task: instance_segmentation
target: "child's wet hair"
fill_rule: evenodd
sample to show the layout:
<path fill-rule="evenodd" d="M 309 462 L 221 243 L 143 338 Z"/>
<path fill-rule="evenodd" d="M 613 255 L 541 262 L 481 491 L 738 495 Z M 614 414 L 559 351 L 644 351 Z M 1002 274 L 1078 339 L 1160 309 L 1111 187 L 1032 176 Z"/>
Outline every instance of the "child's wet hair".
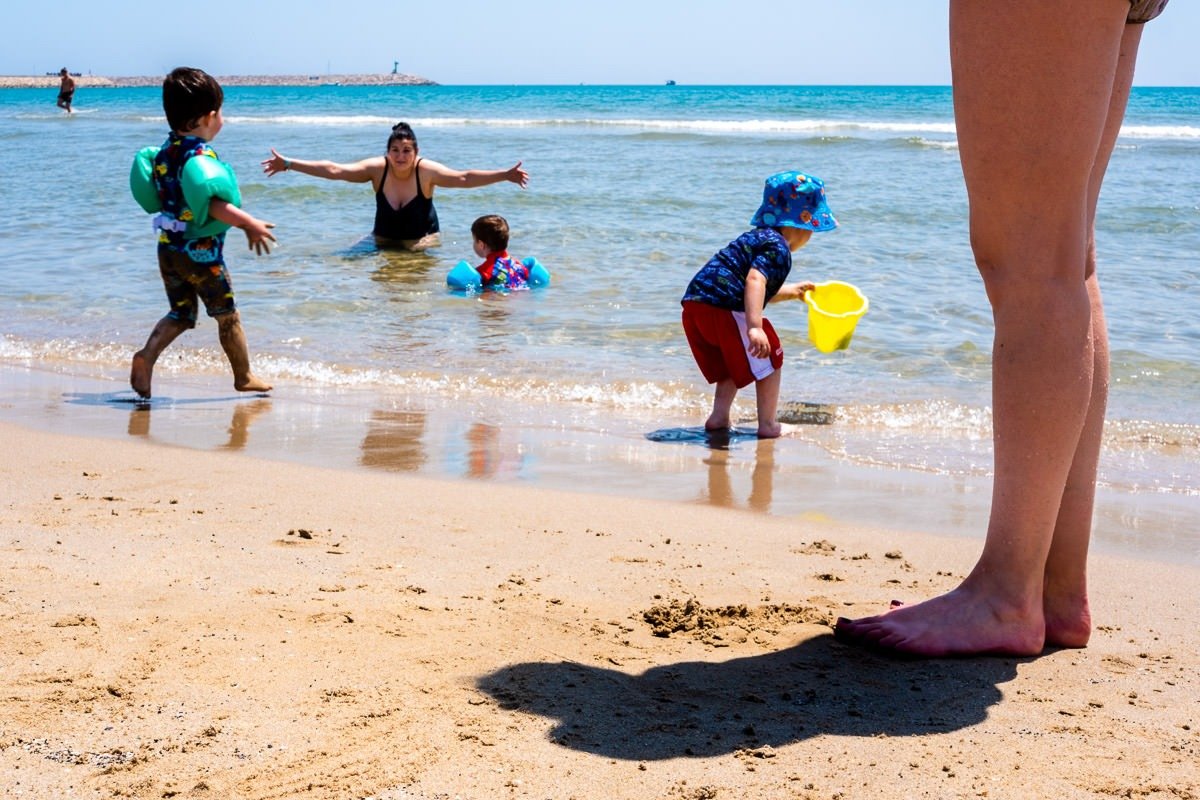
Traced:
<path fill-rule="evenodd" d="M 415 150 L 419 150 L 419 148 L 415 134 L 408 123 L 401 121 L 392 127 L 391 133 L 387 141 L 387 148 L 390 149 L 391 145 L 394 141 L 411 141 Z"/>
<path fill-rule="evenodd" d="M 499 215 L 485 215 L 475 220 L 471 227 L 473 237 L 484 244 L 490 253 L 498 252 L 506 250 L 509 242 L 509 227 L 507 221 Z"/>
<path fill-rule="evenodd" d="M 196 127 L 204 116 L 221 108 L 223 104 L 223 90 L 215 79 L 202 70 L 189 67 L 177 67 L 164 79 L 162 101 L 169 127 L 176 132 L 189 131 Z"/>

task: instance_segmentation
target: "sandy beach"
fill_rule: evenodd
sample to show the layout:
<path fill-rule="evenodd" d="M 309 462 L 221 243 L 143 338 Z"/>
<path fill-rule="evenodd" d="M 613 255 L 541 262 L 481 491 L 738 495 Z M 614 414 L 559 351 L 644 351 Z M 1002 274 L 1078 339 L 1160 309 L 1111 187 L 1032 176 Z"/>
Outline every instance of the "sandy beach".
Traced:
<path fill-rule="evenodd" d="M 1009 798 L 1196 798 L 1200 792 L 1197 764 L 1200 643 L 1193 616 L 1197 568 L 1102 555 L 1093 559 L 1095 634 L 1087 650 L 1048 652 L 1036 659 L 989 658 L 910 663 L 885 660 L 834 643 L 828 623 L 951 587 L 974 562 L 976 541 L 695 505 L 569 493 L 532 487 L 319 468 L 138 441 L 81 438 L 0 423 L 7 458 L 0 468 L 0 780 L 5 797 L 250 798 Z"/>

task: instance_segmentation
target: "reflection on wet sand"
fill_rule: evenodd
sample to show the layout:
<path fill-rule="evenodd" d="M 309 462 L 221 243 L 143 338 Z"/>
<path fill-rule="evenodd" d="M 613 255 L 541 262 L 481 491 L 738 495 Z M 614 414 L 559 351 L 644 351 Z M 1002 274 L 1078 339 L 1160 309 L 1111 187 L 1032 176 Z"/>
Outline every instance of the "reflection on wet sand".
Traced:
<path fill-rule="evenodd" d="M 471 425 L 466 433 L 467 453 L 467 477 L 476 478 L 514 478 L 521 472 L 523 460 L 521 449 L 518 444 L 510 442 L 506 444 L 502 443 L 502 430 L 500 426 L 477 422 Z"/>
<path fill-rule="evenodd" d="M 426 426 L 426 413 L 419 411 L 374 410 L 368 422 L 366 434 L 362 442 L 359 463 L 364 466 L 394 471 L 420 471 L 427 458 L 423 442 Z"/>
<path fill-rule="evenodd" d="M 467 476 L 474 478 L 488 478 L 495 475 L 500 457 L 499 448 L 499 437 L 500 431 L 497 426 L 481 423 L 473 423 L 465 436 L 468 444 Z"/>
<path fill-rule="evenodd" d="M 221 449 L 234 450 L 240 450 L 244 448 L 248 440 L 249 428 L 252 421 L 262 414 L 271 409 L 271 400 L 263 398 L 247 403 L 240 403 L 235 406 L 228 431 L 229 439 L 225 444 L 221 445 Z"/>
<path fill-rule="evenodd" d="M 269 398 L 262 397 L 246 402 L 235 402 L 229 426 L 227 430 L 228 437 L 227 441 L 219 445 L 217 449 L 236 450 L 243 450 L 248 442 L 250 426 L 254 419 L 271 409 L 272 404 Z M 151 419 L 153 405 L 147 404 L 134 404 L 130 414 L 127 431 L 130 436 L 149 437 L 151 432 Z"/>
<path fill-rule="evenodd" d="M 707 466 L 707 501 L 715 506 L 734 507 L 736 503 L 730 471 L 730 451 L 727 440 L 722 446 L 720 433 L 712 432 L 713 440 L 709 456 L 703 461 Z M 775 466 L 775 453 L 776 439 L 757 440 L 755 461 L 751 474 L 751 486 L 746 505 L 754 511 L 769 512 L 771 507 Z"/>

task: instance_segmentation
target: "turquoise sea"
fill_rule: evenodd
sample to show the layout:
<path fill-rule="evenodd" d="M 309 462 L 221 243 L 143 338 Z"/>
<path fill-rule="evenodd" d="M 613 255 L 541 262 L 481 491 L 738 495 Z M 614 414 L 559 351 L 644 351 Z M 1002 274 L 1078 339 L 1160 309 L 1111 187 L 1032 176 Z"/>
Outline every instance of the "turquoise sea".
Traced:
<path fill-rule="evenodd" d="M 216 150 L 238 173 L 247 209 L 277 225 L 278 250 L 255 258 L 236 231 L 229 236 L 228 258 L 257 372 L 276 384 L 272 399 L 232 399 L 213 324 L 204 320 L 159 362 L 152 409 L 131 410 L 126 382 L 128 359 L 165 309 L 148 218 L 128 195 L 127 174 L 134 151 L 164 139 L 165 127 L 157 89 L 81 89 L 71 119 L 55 108 L 53 90 L 0 89 L 0 256 L 1 418 L 96 435 L 145 435 L 195 446 L 238 446 L 254 454 L 340 465 L 524 481 L 542 485 L 743 505 L 772 513 L 819 514 L 852 522 L 982 532 L 990 466 L 990 313 L 968 246 L 965 199 L 948 87 L 433 86 L 229 88 Z M 1098 219 L 1098 243 L 1112 340 L 1113 380 L 1097 517 L 1098 541 L 1200 558 L 1200 298 L 1200 88 L 1137 88 L 1108 174 Z M 797 253 L 794 278 L 853 282 L 871 299 L 849 349 L 825 355 L 808 345 L 803 304 L 770 308 L 786 350 L 782 397 L 797 430 L 770 446 L 739 438 L 713 446 L 677 441 L 702 422 L 711 401 L 680 332 L 678 299 L 691 275 L 715 251 L 746 228 L 767 174 L 794 167 L 820 175 L 841 226 Z M 401 119 L 415 127 L 423 155 L 456 168 L 503 168 L 523 160 L 531 186 L 437 191 L 444 244 L 425 254 L 381 252 L 368 243 L 374 202 L 369 188 L 288 174 L 265 179 L 258 165 L 272 146 L 289 156 L 350 161 L 383 152 L 390 126 Z M 472 259 L 469 225 L 484 212 L 508 217 L 515 256 L 536 255 L 554 274 L 550 288 L 503 297 L 460 297 L 446 290 L 444 275 L 459 259 Z M 753 415 L 752 393 L 745 393 L 740 412 Z"/>

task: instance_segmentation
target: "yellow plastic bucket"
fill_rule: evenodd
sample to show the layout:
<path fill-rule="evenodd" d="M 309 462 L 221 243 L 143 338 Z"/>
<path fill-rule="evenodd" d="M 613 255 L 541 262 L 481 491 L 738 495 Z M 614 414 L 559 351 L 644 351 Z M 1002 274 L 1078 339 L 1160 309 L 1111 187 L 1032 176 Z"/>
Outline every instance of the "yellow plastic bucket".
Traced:
<path fill-rule="evenodd" d="M 826 353 L 848 348 L 859 319 L 868 311 L 869 302 L 857 287 L 841 281 L 829 281 L 818 284 L 803 296 L 808 308 L 808 338 L 818 350 Z"/>

